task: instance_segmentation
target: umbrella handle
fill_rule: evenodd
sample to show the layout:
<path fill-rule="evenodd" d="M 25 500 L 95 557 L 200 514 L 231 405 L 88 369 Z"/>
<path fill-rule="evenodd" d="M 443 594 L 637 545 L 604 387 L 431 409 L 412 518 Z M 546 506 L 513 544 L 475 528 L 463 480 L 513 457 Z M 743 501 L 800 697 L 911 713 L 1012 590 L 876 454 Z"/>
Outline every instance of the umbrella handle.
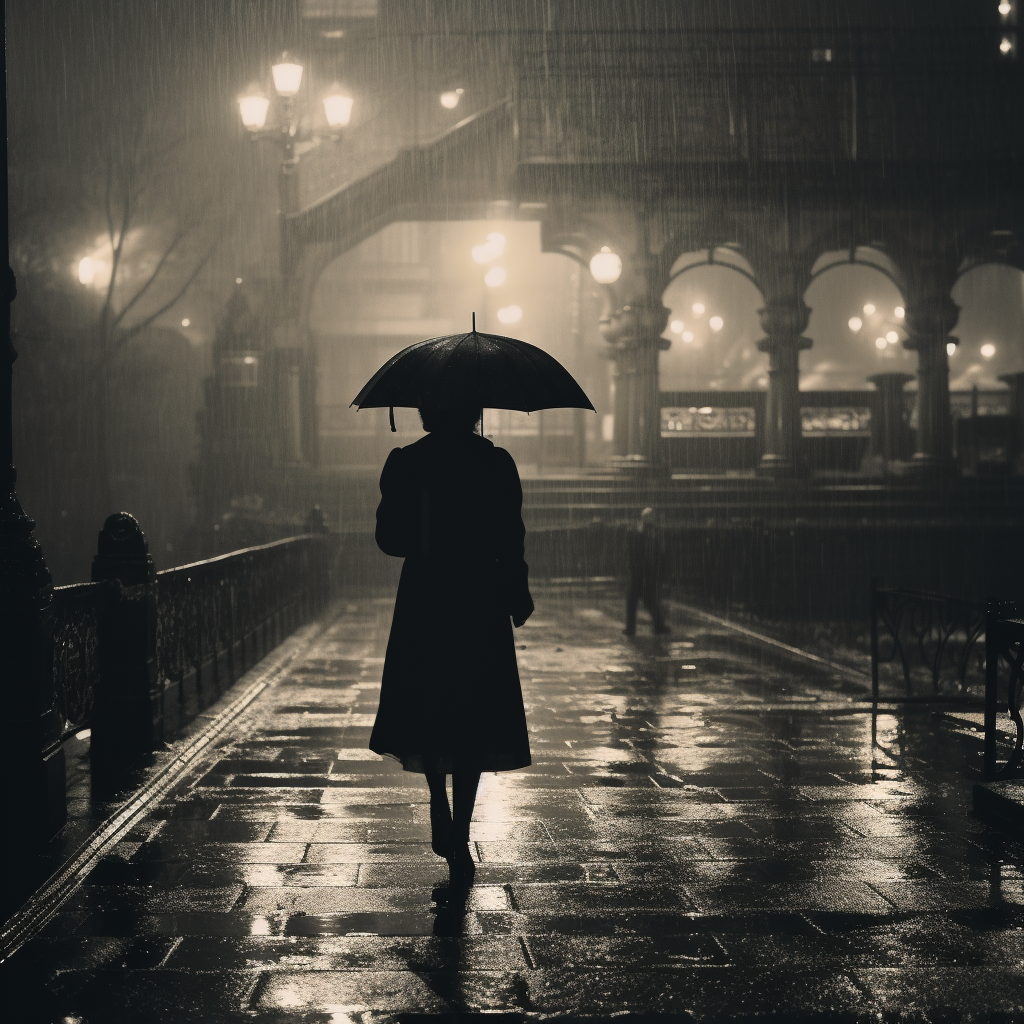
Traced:
<path fill-rule="evenodd" d="M 389 416 L 390 428 L 391 432 L 397 432 L 395 423 L 394 414 L 394 408 L 389 406 Z"/>

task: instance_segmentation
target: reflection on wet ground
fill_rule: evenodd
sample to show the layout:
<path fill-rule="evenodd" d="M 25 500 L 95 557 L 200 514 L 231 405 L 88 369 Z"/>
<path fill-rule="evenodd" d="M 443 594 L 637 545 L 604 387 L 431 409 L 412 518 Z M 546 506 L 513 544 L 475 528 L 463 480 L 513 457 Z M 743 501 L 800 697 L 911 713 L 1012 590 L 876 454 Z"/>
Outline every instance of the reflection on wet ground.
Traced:
<path fill-rule="evenodd" d="M 879 716 L 873 746 L 871 713 L 824 674 L 713 625 L 676 620 L 671 637 L 625 639 L 619 603 L 608 594 L 542 590 L 535 619 L 516 634 L 535 763 L 526 771 L 484 778 L 471 838 L 479 861 L 476 886 L 466 895 L 448 890 L 445 864 L 430 852 L 427 795 L 422 779 L 367 751 L 391 609 L 386 600 L 352 602 L 288 677 L 261 696 L 228 740 L 99 865 L 45 930 L 0 969 L 5 1004 L 26 999 L 26 1019 L 81 1021 L 370 1021 L 402 1014 L 495 1011 L 547 1015 L 658 1012 L 696 1019 L 961 1020 L 1024 1014 L 1024 886 L 1021 847 L 972 817 L 963 738 L 947 720 L 926 710 Z"/>

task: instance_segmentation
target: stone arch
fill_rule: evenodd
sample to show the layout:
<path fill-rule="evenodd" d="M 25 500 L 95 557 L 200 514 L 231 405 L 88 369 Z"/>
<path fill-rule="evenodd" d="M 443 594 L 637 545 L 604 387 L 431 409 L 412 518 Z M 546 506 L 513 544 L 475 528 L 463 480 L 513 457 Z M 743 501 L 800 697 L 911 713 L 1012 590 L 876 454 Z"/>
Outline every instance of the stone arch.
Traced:
<path fill-rule="evenodd" d="M 908 335 L 904 320 L 906 297 L 900 271 L 886 253 L 876 246 L 858 245 L 847 249 L 822 252 L 814 263 L 804 300 L 812 313 L 805 333 L 814 343 L 803 359 L 800 387 L 806 390 L 869 390 L 868 377 L 885 372 L 916 373 L 917 359 L 902 346 Z"/>
<path fill-rule="evenodd" d="M 767 384 L 767 357 L 756 348 L 762 333 L 757 315 L 764 302 L 752 267 L 736 246 L 712 245 L 705 249 L 679 254 L 670 267 L 662 301 L 672 312 L 663 337 L 671 341 L 671 347 L 660 355 L 661 389 L 667 391 L 696 390 L 762 390 Z M 716 330 L 712 326 L 712 319 L 719 315 L 725 323 Z"/>

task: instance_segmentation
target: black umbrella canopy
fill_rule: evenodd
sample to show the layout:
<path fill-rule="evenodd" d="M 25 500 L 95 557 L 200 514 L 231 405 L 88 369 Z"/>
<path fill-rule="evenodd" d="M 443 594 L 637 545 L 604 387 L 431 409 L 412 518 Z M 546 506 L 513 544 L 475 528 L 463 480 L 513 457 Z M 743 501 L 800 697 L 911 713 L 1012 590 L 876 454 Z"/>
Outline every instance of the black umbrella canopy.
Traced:
<path fill-rule="evenodd" d="M 474 331 L 417 343 L 399 352 L 380 368 L 351 403 L 357 408 L 470 406 L 475 408 L 506 409 L 529 412 L 552 408 L 570 408 L 595 409 L 586 394 L 568 371 L 554 358 L 539 348 L 517 339 Z"/>

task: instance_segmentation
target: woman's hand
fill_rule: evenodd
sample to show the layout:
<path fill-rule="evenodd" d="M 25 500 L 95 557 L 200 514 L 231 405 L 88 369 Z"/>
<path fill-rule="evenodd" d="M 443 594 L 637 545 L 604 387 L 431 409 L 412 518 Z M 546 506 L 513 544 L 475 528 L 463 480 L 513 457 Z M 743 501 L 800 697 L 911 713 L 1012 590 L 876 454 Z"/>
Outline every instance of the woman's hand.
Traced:
<path fill-rule="evenodd" d="M 522 626 L 532 614 L 535 608 L 532 598 L 528 594 L 527 602 L 512 612 L 512 619 L 514 627 L 518 628 Z"/>

